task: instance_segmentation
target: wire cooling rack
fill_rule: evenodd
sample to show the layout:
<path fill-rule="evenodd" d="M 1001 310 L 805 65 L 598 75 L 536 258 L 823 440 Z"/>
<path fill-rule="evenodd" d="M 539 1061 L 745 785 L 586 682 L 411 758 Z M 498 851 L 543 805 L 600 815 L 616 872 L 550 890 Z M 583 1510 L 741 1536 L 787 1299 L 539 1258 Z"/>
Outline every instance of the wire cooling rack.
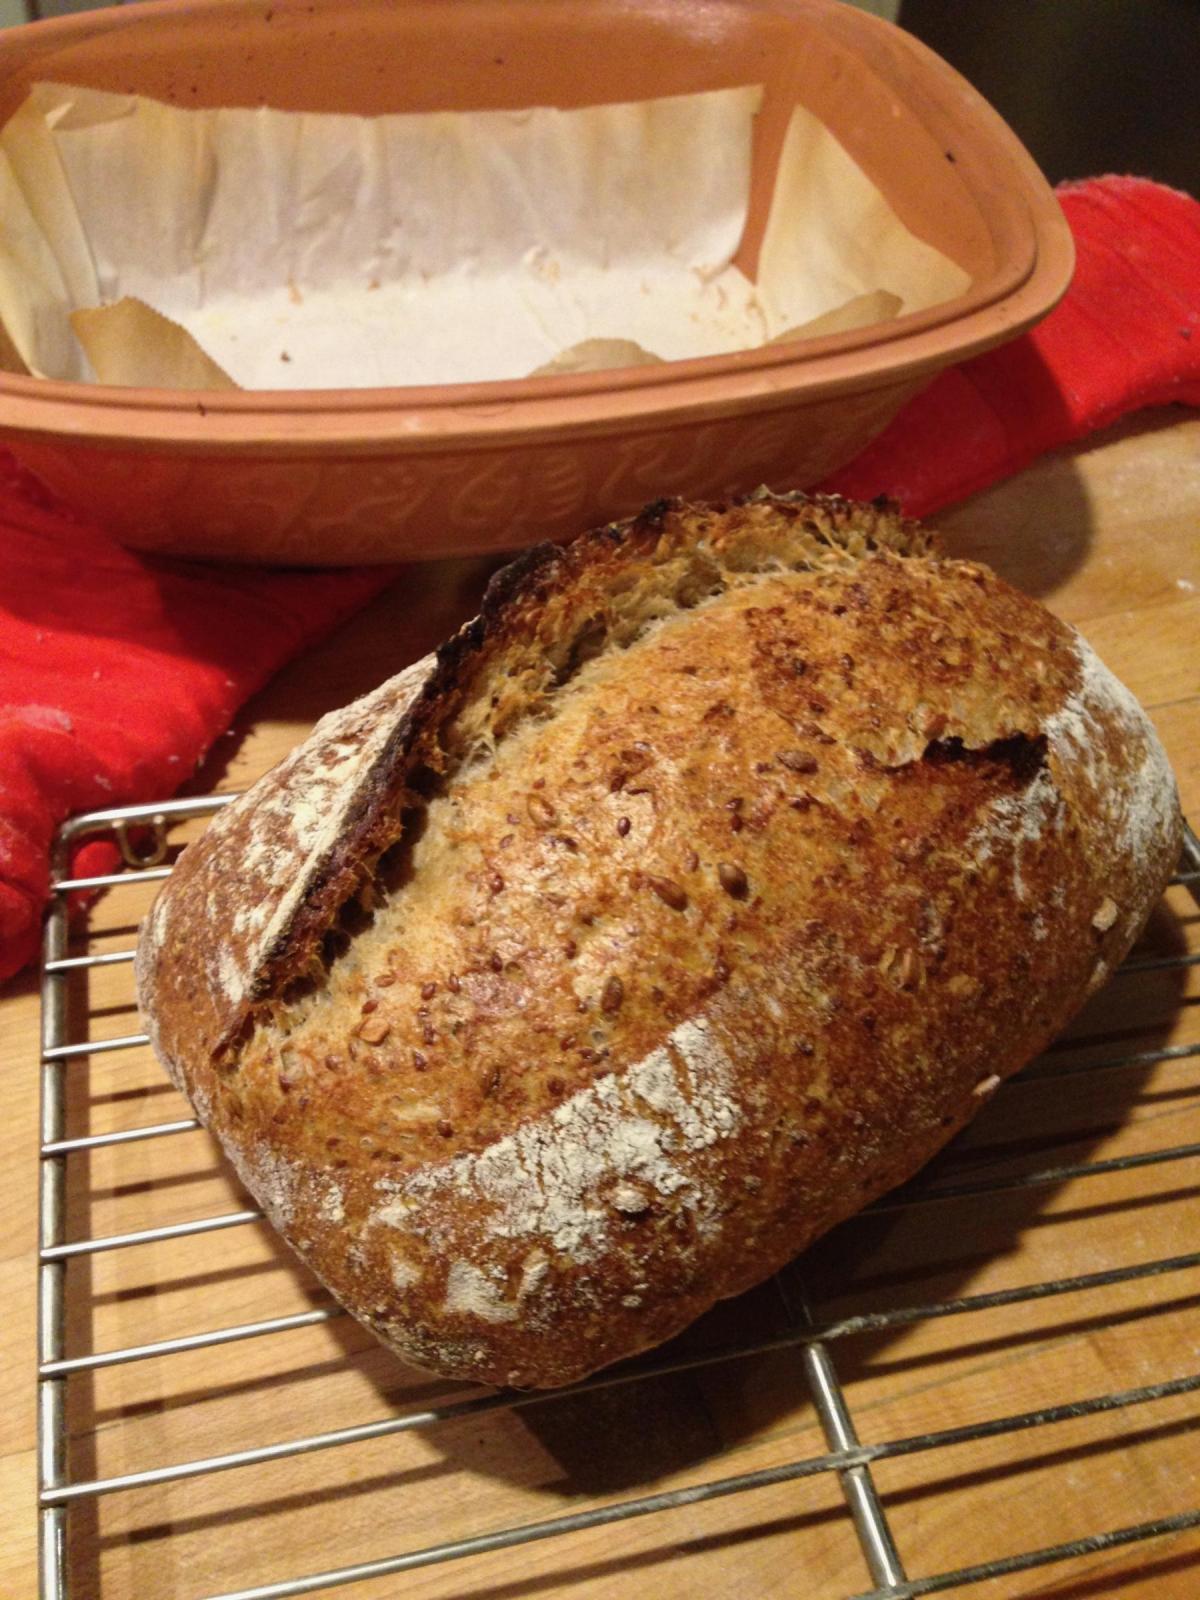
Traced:
<path fill-rule="evenodd" d="M 547 1410 L 564 1403 L 589 1407 L 618 1390 L 645 1395 L 654 1381 L 786 1356 L 809 1387 L 817 1449 L 739 1471 L 735 1452 L 699 1453 L 699 1480 L 650 1493 L 624 1494 L 587 1505 L 576 1494 L 567 1513 L 485 1526 L 367 1560 L 331 1560 L 321 1568 L 216 1593 L 183 1577 L 160 1591 L 149 1578 L 118 1593 L 168 1593 L 194 1600 L 280 1600 L 457 1562 L 464 1576 L 474 1557 L 503 1554 L 505 1583 L 471 1593 L 522 1594 L 530 1546 L 641 1518 L 658 1523 L 670 1550 L 672 1516 L 755 1491 L 817 1479 L 836 1486 L 864 1562 L 853 1600 L 901 1600 L 979 1584 L 1200 1526 L 1200 1509 L 1175 1510 L 965 1565 L 910 1577 L 908 1567 L 923 1556 L 898 1537 L 880 1473 L 909 1457 L 955 1457 L 955 1446 L 973 1447 L 968 1485 L 990 1470 L 986 1452 L 1011 1436 L 1128 1411 L 1200 1392 L 1200 1371 L 1165 1378 L 1144 1368 L 1111 1374 L 1140 1381 L 933 1430 L 876 1434 L 854 1410 L 838 1368 L 856 1342 L 960 1318 L 974 1332 L 1005 1309 L 1052 1302 L 1076 1307 L 1114 1286 L 1133 1286 L 1133 1315 L 1158 1315 L 1136 1296 L 1200 1267 L 1200 1252 L 1117 1261 L 1086 1258 L 1087 1269 L 974 1293 L 866 1306 L 848 1315 L 828 1316 L 811 1290 L 807 1262 L 776 1282 L 774 1324 L 747 1322 L 735 1338 L 696 1347 L 678 1344 L 571 1389 L 549 1394 L 459 1392 L 434 1404 L 396 1405 L 385 1415 L 195 1458 L 155 1462 L 103 1476 L 76 1468 L 80 1449 L 100 1426 L 94 1417 L 72 1424 L 72 1393 L 110 1367 L 159 1362 L 168 1395 L 172 1360 L 331 1323 L 343 1314 L 332 1304 L 99 1349 L 75 1347 L 91 1324 L 71 1274 L 104 1252 L 131 1252 L 212 1232 L 263 1227 L 258 1211 L 247 1207 L 131 1231 L 70 1237 L 72 1170 L 100 1150 L 122 1157 L 147 1141 L 169 1141 L 198 1127 L 190 1116 L 91 1133 L 72 1129 L 72 1092 L 103 1058 L 145 1046 L 144 1034 L 92 1035 L 98 1007 L 79 1001 L 77 985 L 127 976 L 130 995 L 100 1015 L 129 1010 L 136 915 L 114 910 L 121 896 L 166 878 L 180 830 L 218 810 L 231 796 L 214 796 L 78 816 L 59 833 L 53 856 L 53 900 L 45 935 L 41 1083 L 38 1435 L 41 1597 L 45 1600 L 94 1600 L 111 1592 L 87 1557 L 98 1502 L 328 1452 L 351 1456 L 354 1447 L 413 1434 L 431 1438 L 456 1425 Z M 866 1214 L 896 1214 L 937 1201 L 939 1238 L 956 1225 L 948 1219 L 971 1198 L 1040 1191 L 1106 1174 L 1130 1174 L 1127 1206 L 1137 1207 L 1141 1174 L 1169 1163 L 1193 1179 L 1200 1144 L 1156 1144 L 1112 1156 L 1046 1165 L 978 1163 L 926 1174 Z M 1183 1042 L 1121 1053 L 1043 1058 L 1017 1080 L 1075 1086 L 1088 1096 L 1106 1072 L 1200 1058 L 1200 1043 Z M 69 893 L 108 890 L 104 905 L 126 935 L 116 946 L 68 931 Z M 70 878 L 70 852 L 83 838 L 114 838 L 127 865 L 109 876 Z M 1186 974 L 1200 954 L 1177 949 L 1164 955 L 1135 956 L 1120 974 Z M 1200 902 L 1200 847 L 1191 831 L 1171 894 Z M 800 1524 L 788 1553 L 795 1580 L 771 1591 L 807 1599 L 805 1527 Z M 72 1521 L 90 1508 L 93 1520 L 81 1543 Z M 567 1575 L 555 1595 L 593 1592 Z M 220 1294 L 206 1300 L 208 1319 L 221 1323 Z M 109 1433 L 126 1425 L 120 1408 L 105 1419 Z M 1122 1423 L 1110 1441 L 1120 1451 Z"/>

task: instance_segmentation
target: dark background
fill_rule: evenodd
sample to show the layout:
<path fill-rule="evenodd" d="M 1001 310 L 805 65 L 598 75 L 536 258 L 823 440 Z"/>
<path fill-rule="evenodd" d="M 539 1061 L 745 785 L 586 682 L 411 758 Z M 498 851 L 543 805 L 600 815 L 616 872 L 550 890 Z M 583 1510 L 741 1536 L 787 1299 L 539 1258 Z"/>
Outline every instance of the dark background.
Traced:
<path fill-rule="evenodd" d="M 1115 172 L 1151 177 L 1200 196 L 1200 0 L 902 0 L 898 21 L 958 69 L 999 111 L 1053 182 Z"/>

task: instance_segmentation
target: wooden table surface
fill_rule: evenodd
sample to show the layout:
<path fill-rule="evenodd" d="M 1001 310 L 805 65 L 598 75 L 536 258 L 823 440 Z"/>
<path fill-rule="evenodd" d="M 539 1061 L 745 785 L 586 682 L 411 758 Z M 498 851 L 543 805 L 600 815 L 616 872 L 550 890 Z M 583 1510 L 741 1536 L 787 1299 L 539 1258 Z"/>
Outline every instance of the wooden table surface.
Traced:
<path fill-rule="evenodd" d="M 488 1409 L 357 1444 L 80 1500 L 68 1514 L 74 1600 L 194 1600 L 642 1494 L 771 1467 L 825 1451 L 796 1350 L 786 1348 L 516 1410 Z M 876 1211 L 849 1223 L 811 1254 L 804 1271 L 822 1323 L 857 1311 L 919 1306 L 1200 1251 L 1200 1197 L 1195 1160 L 1161 1161 L 1006 1188 L 1010 1177 L 1200 1142 L 1200 1056 L 1163 1049 L 1200 1043 L 1200 968 L 1171 960 L 1113 980 L 1042 1063 L 1012 1083 L 937 1165 L 938 1181 L 991 1183 L 988 1193 Z M 984 559 L 1080 628 L 1149 708 L 1176 766 L 1186 810 L 1200 817 L 1200 419 L 1164 410 L 1056 457 L 936 519 L 953 551 Z M 1159 1275 L 839 1337 L 828 1344 L 863 1441 L 891 1441 L 1200 1372 L 1200 1268 L 1182 1266 Z M 928 1575 L 1200 1507 L 1200 1400 L 1190 1393 L 877 1461 L 873 1476 L 910 1578 Z M 364 1600 L 632 1599 L 713 1595 L 839 1600 L 871 1589 L 835 1475 L 828 1472 L 576 1534 L 364 1582 L 345 1591 Z M 390 1417 L 465 1392 L 406 1369 L 345 1316 L 288 1331 L 99 1369 L 69 1379 L 70 1477 L 92 1480 Z M 327 1297 L 259 1222 L 82 1258 L 69 1267 L 68 1355 L 119 1348 L 321 1307 Z M 5 1105 L 0 1162 L 1 1596 L 22 1600 L 36 1591 L 34 1407 L 38 1008 L 35 981 L 24 978 L 0 1000 Z M 201 786 L 239 788 L 291 748 L 316 717 L 401 667 L 469 612 L 482 573 L 465 563 L 407 572 L 382 599 L 257 697 L 216 752 Z M 68 1164 L 69 1236 L 106 1235 L 232 1211 L 247 1203 L 206 1135 L 194 1131 L 72 1156 Z M 1200 1530 L 992 1579 L 958 1594 L 1190 1600 L 1200 1592 Z M 68 1133 L 94 1134 L 188 1115 L 144 1049 L 92 1055 L 68 1071 Z M 135 1033 L 128 966 L 96 967 L 70 990 L 74 1037 Z M 779 1293 L 770 1287 L 721 1308 L 684 1337 L 683 1353 L 772 1334 L 785 1327 Z M 1178 887 L 1154 918 L 1138 956 L 1157 961 L 1200 949 L 1198 907 Z M 83 951 L 127 949 L 149 891 L 121 888 L 96 905 Z"/>

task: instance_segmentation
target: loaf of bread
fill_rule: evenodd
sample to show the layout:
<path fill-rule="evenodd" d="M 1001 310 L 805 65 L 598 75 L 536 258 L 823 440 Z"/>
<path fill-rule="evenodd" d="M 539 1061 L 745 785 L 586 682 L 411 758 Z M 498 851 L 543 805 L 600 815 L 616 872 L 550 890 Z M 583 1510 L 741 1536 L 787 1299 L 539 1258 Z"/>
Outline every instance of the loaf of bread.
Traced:
<path fill-rule="evenodd" d="M 290 758 L 219 815 L 161 892 L 140 938 L 139 997 L 156 1051 L 275 1226 L 348 1309 L 407 1360 L 441 1374 L 525 1386 L 559 1385 L 669 1337 L 718 1299 L 747 1290 L 836 1223 L 917 1171 L 1055 1033 L 1124 956 L 1169 876 L 1181 842 L 1177 795 L 1167 760 L 1143 711 L 1072 629 L 977 565 L 940 558 L 931 536 L 884 506 L 763 493 L 725 506 L 659 502 L 628 523 L 526 554 L 493 580 L 481 613 L 440 651 L 320 725 Z"/>

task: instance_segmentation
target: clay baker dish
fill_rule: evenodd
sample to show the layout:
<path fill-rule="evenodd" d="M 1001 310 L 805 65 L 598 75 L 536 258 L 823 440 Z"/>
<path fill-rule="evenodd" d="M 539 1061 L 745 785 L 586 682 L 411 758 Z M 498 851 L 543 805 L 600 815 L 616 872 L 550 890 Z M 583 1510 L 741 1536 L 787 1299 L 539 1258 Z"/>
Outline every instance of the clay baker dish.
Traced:
<path fill-rule="evenodd" d="M 757 127 L 750 222 L 737 262 L 752 265 L 766 209 L 769 179 L 792 105 L 800 101 L 824 120 L 911 228 L 966 269 L 972 285 L 962 297 L 879 326 L 787 346 L 601 373 L 421 388 L 208 393 L 94 386 L 0 374 L 0 426 L 9 445 L 48 485 L 135 547 L 238 560 L 322 564 L 397 560 L 496 550 L 572 533 L 671 492 L 710 496 L 763 483 L 804 488 L 853 456 L 940 369 L 1014 336 L 1046 314 L 1067 287 L 1073 263 L 1071 236 L 1038 168 L 994 111 L 948 66 L 904 32 L 834 0 L 387 0 L 169 0 L 16 28 L 0 35 L 0 117 L 11 116 L 32 82 L 49 79 L 154 96 L 183 106 L 242 105 L 363 113 L 598 103 L 761 82 L 766 94 Z"/>

